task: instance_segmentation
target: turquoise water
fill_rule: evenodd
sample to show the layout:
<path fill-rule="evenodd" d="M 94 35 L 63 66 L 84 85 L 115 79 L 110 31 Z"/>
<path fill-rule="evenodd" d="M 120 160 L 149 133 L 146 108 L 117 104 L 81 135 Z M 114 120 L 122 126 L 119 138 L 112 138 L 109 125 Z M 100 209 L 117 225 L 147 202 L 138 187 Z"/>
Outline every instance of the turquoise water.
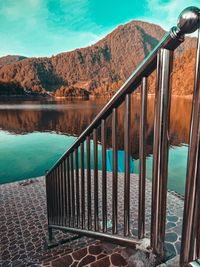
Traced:
<path fill-rule="evenodd" d="M 185 186 L 186 170 L 187 162 L 188 146 L 184 145 L 180 147 L 171 147 L 169 151 L 168 173 L 168 189 L 170 190 L 174 190 L 179 193 L 179 194 L 184 195 L 185 190 Z M 147 158 L 146 165 L 146 172 L 147 178 L 151 180 L 152 178 L 152 170 L 153 158 L 154 157 L 150 156 Z M 134 163 L 135 171 L 135 173 L 139 173 L 139 162 L 137 159 Z"/>
<path fill-rule="evenodd" d="M 75 141 L 76 137 L 63 135 L 54 133 L 32 133 L 25 135 L 14 135 L 4 131 L 0 131 L 0 145 L 1 149 L 0 158 L 0 170 L 1 178 L 0 182 L 3 183 L 44 175 L 45 171 L 51 168 L 53 164 L 57 161 L 69 146 Z M 169 151 L 169 162 L 168 185 L 168 189 L 175 190 L 180 194 L 184 194 L 184 188 L 186 173 L 186 168 L 188 147 L 186 145 L 179 147 L 171 147 Z M 147 178 L 151 180 L 152 178 L 152 166 L 153 160 L 152 156 L 148 156 L 146 161 L 147 167 Z M 101 171 L 102 163 L 101 156 L 102 154 L 101 149 L 101 145 L 98 145 L 98 167 Z M 134 160 L 134 173 L 139 173 L 139 160 Z M 91 166 L 93 169 L 93 150 L 91 149 Z M 124 162 L 122 158 L 120 162 Z M 86 152 L 84 156 L 86 159 Z M 91 143 L 91 148 L 92 148 L 92 141 Z"/>
<path fill-rule="evenodd" d="M 168 173 L 168 188 L 169 190 L 173 190 L 177 192 L 182 195 L 184 195 L 185 191 L 185 190 L 186 168 L 187 164 L 188 146 L 183 144 L 182 146 L 178 147 L 170 147 L 169 152 Z M 151 155 L 146 158 L 146 177 L 150 180 L 152 180 L 152 173 L 153 159 L 152 155 Z M 139 174 L 139 160 L 134 160 L 135 159 L 130 159 L 133 160 L 133 172 L 136 174 Z M 99 157 L 99 162 L 98 167 L 100 171 L 102 166 L 101 155 L 102 155 L 101 151 L 101 147 L 100 145 L 98 149 Z M 118 165 L 120 161 L 122 166 L 118 166 L 118 169 L 119 170 L 123 170 L 124 166 L 123 162 L 124 158 L 120 158 L 122 159 L 118 159 Z M 117 155 L 121 155 L 123 153 L 121 153 Z M 93 166 L 93 160 L 92 162 L 92 168 Z"/>
<path fill-rule="evenodd" d="M 51 168 L 54 164 L 89 124 L 102 107 L 107 101 L 106 99 L 102 100 L 76 101 L 61 101 L 48 99 L 36 100 L 18 100 L 0 101 L 0 184 L 44 175 L 45 171 Z M 185 178 L 186 174 L 187 152 L 188 151 L 187 144 L 189 136 L 189 127 L 191 107 L 191 100 L 176 98 L 172 98 L 172 106 L 170 128 L 170 138 L 168 188 L 184 195 Z M 139 114 L 140 102 L 138 97 L 132 98 L 132 111 L 131 134 L 131 159 L 134 159 L 134 172 L 138 174 L 138 165 L 139 123 L 140 119 Z M 153 123 L 154 109 L 154 99 L 148 99 L 147 142 L 147 178 L 152 180 Z M 117 138 L 119 150 L 123 151 L 124 144 L 123 129 L 123 109 L 118 109 L 118 131 Z M 107 125 L 107 149 L 111 148 L 111 135 L 112 129 L 108 120 Z M 101 169 L 101 145 L 98 145 L 98 168 Z M 93 152 L 91 149 L 91 166 L 93 166 Z M 98 139 L 100 142 L 100 136 L 98 132 Z M 123 165 L 119 167 L 123 170 Z M 123 162 L 122 158 L 118 161 Z"/>
<path fill-rule="evenodd" d="M 76 138 L 71 136 L 60 135 L 53 133 L 33 133 L 25 135 L 14 135 L 4 131 L 0 131 L 0 145 L 1 149 L 0 158 L 0 183 L 4 183 L 44 175 L 45 171 L 49 169 L 59 158 L 69 146 L 73 143 Z"/>

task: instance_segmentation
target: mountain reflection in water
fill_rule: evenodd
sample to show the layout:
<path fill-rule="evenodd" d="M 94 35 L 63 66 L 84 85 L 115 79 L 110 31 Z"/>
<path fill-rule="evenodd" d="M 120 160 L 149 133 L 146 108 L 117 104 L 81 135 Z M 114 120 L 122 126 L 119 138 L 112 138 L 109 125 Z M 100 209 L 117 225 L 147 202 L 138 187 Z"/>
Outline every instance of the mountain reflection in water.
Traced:
<path fill-rule="evenodd" d="M 95 116 L 107 102 L 107 99 L 99 99 L 86 101 L 76 100 L 72 101 L 66 100 L 53 100 L 49 99 L 35 100 L 5 100 L 0 102 L 0 143 L 1 147 L 0 162 L 0 183 L 27 178 L 32 176 L 41 175 L 56 161 L 75 139 L 73 136 L 79 136 L 83 130 L 87 127 Z M 189 128 L 191 109 L 191 99 L 177 97 L 173 97 L 171 107 L 170 138 L 170 146 L 171 144 L 169 163 L 169 184 L 170 189 L 174 189 L 170 179 L 170 175 L 177 178 L 178 176 L 183 181 L 185 178 L 185 166 L 187 155 L 187 148 L 184 144 L 188 144 L 189 136 Z M 132 95 L 132 102 L 131 125 L 131 155 L 135 159 L 134 168 L 136 173 L 138 170 L 139 126 L 140 118 L 140 99 L 139 95 Z M 147 173 L 149 178 L 151 178 L 151 170 L 153 135 L 154 101 L 154 97 L 148 97 L 148 112 L 146 138 L 147 138 L 147 155 L 149 156 L 147 162 Z M 123 134 L 124 112 L 124 107 L 122 104 L 118 111 L 118 133 L 117 135 L 118 149 L 123 150 L 124 145 Z M 110 148 L 111 144 L 111 117 L 107 121 L 107 147 Z M 183 186 L 177 190 L 181 193 L 185 192 Z M 8 162 L 12 162 L 12 172 L 9 166 Z M 179 167 L 175 166 L 176 160 L 179 164 Z M 99 133 L 99 142 L 100 140 L 100 130 Z M 181 166 L 180 161 L 184 162 Z"/>

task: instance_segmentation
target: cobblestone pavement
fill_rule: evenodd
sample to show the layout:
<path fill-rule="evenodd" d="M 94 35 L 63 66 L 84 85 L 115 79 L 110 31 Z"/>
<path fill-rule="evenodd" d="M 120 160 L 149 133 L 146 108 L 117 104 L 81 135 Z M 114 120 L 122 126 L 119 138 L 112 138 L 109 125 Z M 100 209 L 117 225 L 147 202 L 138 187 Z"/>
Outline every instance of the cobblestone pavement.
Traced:
<path fill-rule="evenodd" d="M 107 267 L 108 266 L 128 266 L 127 264 L 127 260 L 130 256 L 131 255 L 135 253 L 135 249 L 129 249 L 120 247 L 116 245 L 109 244 L 107 243 L 105 244 L 101 242 L 97 241 L 96 243 L 80 249 L 66 253 L 62 253 L 57 259 L 50 260 L 52 261 L 45 262 L 45 260 L 41 263 L 41 267 L 68 267 L 68 266 L 72 267 L 77 266 L 77 267 L 86 266 L 100 267 L 101 266 Z"/>
<path fill-rule="evenodd" d="M 46 203 L 46 199 L 44 177 L 38 178 L 27 181 L 1 185 L 0 188 L 0 225 L 1 259 L 0 266 L 4 267 L 15 266 L 36 266 L 42 259 L 42 257 L 47 257 L 51 256 L 56 258 L 59 254 L 71 252 L 77 249 L 81 244 L 94 243 L 93 239 L 82 238 L 60 246 L 50 250 L 47 250 L 44 245 L 47 234 Z M 174 193 L 168 193 L 167 212 L 166 237 L 166 248 L 174 254 L 178 254 L 180 250 L 180 240 L 182 220 L 183 204 L 183 200 Z M 133 220 L 137 217 L 137 211 L 138 177 L 135 175 L 131 175 L 131 233 L 134 237 L 137 233 L 137 220 Z M 150 219 L 151 215 L 150 207 L 151 201 L 151 183 L 147 180 L 146 205 L 146 236 L 149 236 Z M 118 207 L 119 211 L 119 231 L 122 225 L 123 195 L 123 174 L 119 174 L 118 185 L 119 191 L 118 195 L 119 199 Z M 111 220 L 111 204 L 112 200 L 110 190 L 108 190 L 108 219 Z M 66 239 L 68 235 L 55 230 L 55 235 L 57 240 Z M 111 187 L 111 173 L 108 173 L 108 187 Z M 101 211 L 98 216 L 101 218 Z M 99 178 L 101 174 L 99 171 Z M 99 189 L 101 192 L 101 185 Z"/>
<path fill-rule="evenodd" d="M 49 250 L 45 246 L 47 234 L 47 224 L 46 203 L 46 199 L 44 177 L 25 181 L 6 184 L 0 186 L 0 244 L 1 244 L 0 249 L 1 255 L 0 262 L 0 266 L 5 267 L 9 267 L 35 266 L 45 258 L 56 258 L 59 254 L 68 252 L 91 243 L 95 241 L 92 239 L 82 238 Z M 69 237 L 69 235 L 58 231 L 54 231 L 55 239 L 59 240 L 63 240 Z"/>

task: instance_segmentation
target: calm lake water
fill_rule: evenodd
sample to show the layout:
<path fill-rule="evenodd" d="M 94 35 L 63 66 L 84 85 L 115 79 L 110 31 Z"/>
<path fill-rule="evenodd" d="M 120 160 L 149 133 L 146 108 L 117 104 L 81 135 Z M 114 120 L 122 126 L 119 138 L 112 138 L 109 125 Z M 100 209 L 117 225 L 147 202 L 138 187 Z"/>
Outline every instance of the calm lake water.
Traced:
<path fill-rule="evenodd" d="M 70 100 L 54 100 L 50 99 L 24 100 L 17 99 L 7 100 L 0 100 L 0 183 L 4 183 L 43 175 L 45 171 L 49 169 L 75 140 L 80 133 L 85 129 L 108 100 L 104 99 L 90 100 L 86 101 L 80 100 L 68 101 Z M 169 189 L 175 190 L 184 195 L 184 189 L 186 166 L 188 147 L 190 115 L 191 111 L 191 99 L 176 97 L 172 98 L 171 112 L 170 135 L 169 172 L 169 181 L 168 185 Z M 131 156 L 134 161 L 134 172 L 138 174 L 139 118 L 140 96 L 132 96 L 131 135 Z M 146 136 L 147 138 L 147 176 L 151 180 L 152 172 L 152 154 L 153 132 L 154 102 L 154 97 L 148 98 L 148 120 Z M 123 134 L 124 108 L 122 104 L 118 111 L 118 149 L 123 152 Z M 110 118 L 107 121 L 107 148 L 110 149 L 111 143 L 111 133 Z M 101 161 L 99 156 L 99 170 L 101 167 Z M 99 154 L 101 154 L 101 145 L 99 145 Z"/>

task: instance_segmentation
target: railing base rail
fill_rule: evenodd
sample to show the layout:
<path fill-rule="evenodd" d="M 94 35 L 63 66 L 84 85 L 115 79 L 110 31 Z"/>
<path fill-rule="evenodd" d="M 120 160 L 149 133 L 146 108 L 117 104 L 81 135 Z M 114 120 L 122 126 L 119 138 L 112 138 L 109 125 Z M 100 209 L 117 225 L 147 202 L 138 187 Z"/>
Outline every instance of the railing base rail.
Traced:
<path fill-rule="evenodd" d="M 90 230 L 86 230 L 75 228 L 63 226 L 54 225 L 50 225 L 47 227 L 54 229 L 65 231 L 76 234 L 80 236 L 85 236 L 102 240 L 118 244 L 119 245 L 133 247 L 134 247 L 135 249 L 136 245 L 141 245 L 142 243 L 142 239 L 138 240 L 130 237 L 125 237 L 109 234 L 99 232 L 95 232 Z"/>

